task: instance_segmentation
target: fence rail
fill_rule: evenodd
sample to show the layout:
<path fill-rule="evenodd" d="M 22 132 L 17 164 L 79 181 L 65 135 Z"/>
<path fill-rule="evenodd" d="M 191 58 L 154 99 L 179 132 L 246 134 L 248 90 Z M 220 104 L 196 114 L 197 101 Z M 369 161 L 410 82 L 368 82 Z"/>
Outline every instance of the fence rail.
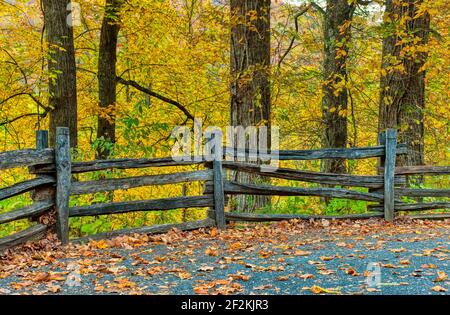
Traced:
<path fill-rule="evenodd" d="M 63 244 L 69 241 L 69 217 L 77 217 L 107 215 L 140 211 L 163 211 L 175 209 L 209 208 L 207 219 L 173 224 L 164 224 L 111 231 L 73 240 L 80 241 L 133 233 L 164 233 L 173 228 L 188 230 L 214 226 L 224 229 L 227 221 L 244 221 L 257 222 L 296 219 L 363 219 L 382 217 L 390 221 L 400 212 L 412 212 L 411 218 L 436 219 L 450 217 L 449 213 L 416 214 L 418 211 L 442 209 L 450 209 L 450 201 L 405 202 L 403 198 L 450 198 L 450 189 L 420 189 L 407 187 L 407 178 L 414 175 L 427 176 L 450 174 L 450 166 L 426 166 L 396 167 L 395 162 L 397 155 L 406 153 L 406 145 L 397 143 L 396 130 L 389 129 L 379 136 L 379 145 L 372 147 L 336 149 L 301 150 L 281 150 L 262 154 L 266 158 L 275 158 L 281 161 L 328 159 L 354 159 L 379 158 L 378 175 L 356 175 L 327 173 L 287 168 L 270 168 L 240 160 L 257 152 L 249 150 L 223 148 L 224 161 L 210 161 L 201 155 L 180 161 L 171 158 L 130 158 L 76 162 L 71 160 L 68 128 L 57 128 L 56 149 L 48 149 L 48 135 L 46 131 L 37 131 L 36 149 L 27 149 L 0 153 L 0 170 L 18 167 L 28 167 L 30 174 L 35 174 L 35 178 L 0 189 L 0 200 L 32 191 L 32 204 L 0 215 L 0 224 L 26 219 L 36 222 L 38 217 L 55 208 L 57 215 L 56 231 Z M 228 197 L 234 195 L 305 196 L 368 201 L 368 213 L 331 216 L 323 215 L 283 214 L 268 214 L 225 212 Z M 70 196 L 129 189 L 147 186 L 177 184 L 201 181 L 204 185 L 203 194 L 196 196 L 184 196 L 146 200 L 101 203 L 83 206 L 69 207 Z M 138 169 L 142 168 L 184 166 L 204 165 L 206 169 L 164 174 L 81 181 L 73 180 L 73 174 L 77 174 L 114 169 Z M 229 171 L 247 173 L 274 179 L 317 184 L 323 186 L 309 188 L 237 182 L 226 176 Z M 30 227 L 0 240 L 0 250 L 40 237 L 52 227 L 37 223 Z M 367 188 L 368 192 L 350 189 L 350 187 Z M 230 153 L 236 154 L 238 160 L 230 160 Z"/>
<path fill-rule="evenodd" d="M 55 155 L 55 150 L 46 148 L 46 146 L 40 144 L 37 149 L 27 149 L 4 152 L 0 153 L 0 170 L 3 170 L 20 167 L 28 167 L 40 163 L 54 163 Z M 0 224 L 7 223 L 23 219 L 28 219 L 32 222 L 37 217 L 54 208 L 56 202 L 52 199 L 46 199 L 41 195 L 35 194 L 31 205 L 24 206 L 5 213 L 0 214 Z M 51 190 L 56 182 L 55 176 L 40 175 L 35 178 L 17 183 L 5 188 L 0 189 L 0 200 L 4 200 L 16 196 L 33 191 L 39 191 L 47 188 Z M 0 238 L 0 251 L 30 240 L 37 239 L 43 236 L 49 227 L 43 224 L 34 222 L 30 227 L 6 237 Z"/>

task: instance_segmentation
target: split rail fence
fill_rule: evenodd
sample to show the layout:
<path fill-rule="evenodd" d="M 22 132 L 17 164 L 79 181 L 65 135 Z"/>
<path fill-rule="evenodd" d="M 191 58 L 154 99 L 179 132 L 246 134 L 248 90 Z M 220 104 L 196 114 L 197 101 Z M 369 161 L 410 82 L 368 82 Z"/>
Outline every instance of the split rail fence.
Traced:
<path fill-rule="evenodd" d="M 163 233 L 175 228 L 189 230 L 215 226 L 224 229 L 227 221 L 273 221 L 295 219 L 363 219 L 382 216 L 388 221 L 392 221 L 396 213 L 406 211 L 420 211 L 450 208 L 450 202 L 403 202 L 402 197 L 422 198 L 427 197 L 437 197 L 450 198 L 450 189 L 419 189 L 407 188 L 407 176 L 450 175 L 450 166 L 429 166 L 395 167 L 396 155 L 406 154 L 406 145 L 397 143 L 397 130 L 388 129 L 379 136 L 379 145 L 370 147 L 337 149 L 299 150 L 281 150 L 269 158 L 285 161 L 326 159 L 356 159 L 379 158 L 381 167 L 378 175 L 369 176 L 326 173 L 283 168 L 262 171 L 259 165 L 248 163 L 223 160 L 207 161 L 202 157 L 186 161 L 176 161 L 171 158 L 136 159 L 130 158 L 76 162 L 71 160 L 69 144 L 69 129 L 57 128 L 56 144 L 54 149 L 48 148 L 48 132 L 37 131 L 36 148 L 0 153 L 0 170 L 18 167 L 29 167 L 29 171 L 35 178 L 0 189 L 0 201 L 32 191 L 32 205 L 0 214 L 0 229 L 2 224 L 26 218 L 36 222 L 40 216 L 56 208 L 56 231 L 63 245 L 69 242 L 69 217 L 93 216 L 143 211 L 154 211 L 209 207 L 207 219 L 175 224 L 165 224 L 118 230 L 94 235 L 88 238 L 103 238 L 132 233 Z M 368 206 L 369 213 L 336 216 L 244 213 L 225 212 L 225 205 L 229 195 L 304 196 L 361 200 L 373 203 Z M 203 194 L 196 196 L 185 196 L 147 200 L 101 203 L 85 206 L 69 207 L 70 196 L 113 191 L 153 185 L 179 184 L 187 182 L 203 182 L 205 188 Z M 182 166 L 200 164 L 206 167 L 202 170 L 165 174 L 81 181 L 75 181 L 71 175 L 104 170 Z M 235 171 L 256 174 L 264 177 L 321 184 L 324 187 L 310 188 L 249 184 L 228 180 L 227 171 Z M 52 227 L 38 222 L 27 229 L 0 239 L 0 250 L 42 237 Z M 450 217 L 449 212 L 438 214 L 418 214 L 410 217 L 436 219 Z M 347 187 L 367 187 L 368 192 L 352 190 Z"/>

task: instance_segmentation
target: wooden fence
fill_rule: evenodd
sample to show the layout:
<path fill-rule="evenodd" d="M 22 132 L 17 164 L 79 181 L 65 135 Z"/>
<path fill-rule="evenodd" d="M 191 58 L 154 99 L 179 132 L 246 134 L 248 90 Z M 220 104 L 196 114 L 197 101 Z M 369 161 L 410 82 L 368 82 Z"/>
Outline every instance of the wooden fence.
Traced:
<path fill-rule="evenodd" d="M 355 159 L 378 158 L 382 167 L 379 171 L 379 175 L 371 176 L 326 173 L 298 170 L 287 168 L 261 169 L 260 165 L 233 161 L 206 161 L 203 156 L 186 161 L 176 161 L 172 158 L 134 159 L 129 158 L 79 162 L 71 162 L 69 146 L 69 130 L 65 128 L 57 128 L 56 146 L 54 150 L 48 148 L 48 137 L 46 131 L 38 131 L 37 136 L 37 148 L 0 153 L 0 170 L 9 168 L 29 166 L 29 172 L 37 177 L 0 190 L 0 200 L 28 192 L 33 191 L 33 205 L 0 214 L 0 224 L 26 218 L 36 221 L 37 217 L 54 208 L 57 216 L 56 230 L 62 243 L 66 244 L 69 240 L 69 217 L 93 216 L 141 211 L 154 211 L 209 207 L 207 219 L 175 224 L 166 224 L 118 230 L 94 235 L 88 238 L 101 238 L 130 233 L 162 233 L 174 228 L 189 230 L 213 226 L 224 229 L 227 221 L 271 221 L 291 219 L 331 218 L 340 219 L 383 217 L 389 221 L 393 220 L 396 212 L 407 211 L 417 211 L 450 208 L 450 202 L 423 202 L 407 203 L 402 201 L 402 197 L 450 197 L 450 189 L 414 189 L 406 187 L 407 176 L 416 175 L 450 175 L 450 167 L 423 166 L 407 167 L 395 167 L 396 155 L 406 154 L 406 145 L 397 144 L 397 134 L 395 130 L 389 129 L 379 137 L 379 146 L 359 148 L 306 150 L 281 150 L 275 155 L 268 154 L 269 158 L 283 161 L 329 159 Z M 313 196 L 367 201 L 376 203 L 368 206 L 370 213 L 335 216 L 272 214 L 224 212 L 227 196 L 240 194 L 246 195 L 289 196 Z M 203 182 L 205 187 L 203 195 L 95 204 L 86 206 L 69 207 L 69 196 L 88 194 L 155 185 L 177 184 L 188 182 Z M 74 181 L 71 174 L 76 174 L 113 169 L 128 169 L 192 165 L 201 164 L 206 166 L 205 170 L 153 175 L 85 181 Z M 228 180 L 226 175 L 230 170 L 260 175 L 264 177 L 321 184 L 323 187 L 311 188 L 249 184 Z M 42 236 L 49 227 L 43 224 L 37 223 L 31 227 L 0 240 L 0 250 Z M 418 218 L 439 218 L 450 217 L 449 213 L 427 215 L 423 214 L 412 216 Z M 368 193 L 349 189 L 349 187 L 359 187 L 368 188 Z M 334 188 L 329 186 L 340 186 L 346 188 Z"/>
<path fill-rule="evenodd" d="M 26 218 L 35 221 L 41 215 L 55 207 L 55 198 L 50 194 L 45 193 L 53 190 L 56 180 L 55 175 L 43 175 L 37 175 L 34 179 L 24 181 L 2 189 L 0 189 L 0 201 L 12 197 L 29 192 L 33 192 L 33 203 L 29 206 L 17 209 L 6 213 L 0 214 L 0 224 L 6 223 Z M 27 149 L 0 153 L 0 171 L 13 168 L 30 166 L 36 164 L 54 164 L 55 156 L 55 150 L 47 148 L 48 138 L 46 132 L 37 132 L 36 149 Z M 14 246 L 33 239 L 37 239 L 43 236 L 46 232 L 49 226 L 37 222 L 28 228 L 19 232 L 0 239 L 0 251 L 9 247 Z"/>

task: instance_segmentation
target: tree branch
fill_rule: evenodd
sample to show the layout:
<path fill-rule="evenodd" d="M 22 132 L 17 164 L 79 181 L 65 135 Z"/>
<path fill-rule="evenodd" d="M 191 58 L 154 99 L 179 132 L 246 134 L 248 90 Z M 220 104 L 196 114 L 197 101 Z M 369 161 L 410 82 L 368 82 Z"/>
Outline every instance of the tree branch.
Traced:
<path fill-rule="evenodd" d="M 185 114 L 187 118 L 193 121 L 194 121 L 194 116 L 187 110 L 188 109 L 178 102 L 174 100 L 164 96 L 149 89 L 140 85 L 140 84 L 132 80 L 126 80 L 120 77 L 115 78 L 119 84 L 120 83 L 124 85 L 131 86 L 140 91 L 156 98 L 162 101 L 175 106 Z"/>
<path fill-rule="evenodd" d="M 310 5 L 320 13 L 324 15 L 326 14 L 325 10 L 319 5 L 315 2 L 311 1 L 310 4 Z"/>
<path fill-rule="evenodd" d="M 45 112 L 49 112 L 50 110 L 50 108 L 44 105 L 43 104 L 40 100 L 35 97 L 35 96 L 28 92 L 19 92 L 9 96 L 3 100 L 0 101 L 0 105 L 1 105 L 14 98 L 20 96 L 24 95 L 28 96 L 38 105 L 43 108 Z"/>
<path fill-rule="evenodd" d="M 3 126 L 14 122 L 22 118 L 28 117 L 31 116 L 38 116 L 42 118 L 44 118 L 47 114 L 49 112 L 45 111 L 42 113 L 29 113 L 20 115 L 12 119 L 8 119 L 2 122 L 0 122 L 0 126 Z"/>
<path fill-rule="evenodd" d="M 302 10 L 295 14 L 294 18 L 295 26 L 295 33 L 298 34 L 299 29 L 298 22 L 298 18 L 307 12 L 312 6 L 312 4 L 308 4 L 310 5 L 305 6 Z M 291 50 L 295 41 L 296 37 L 296 35 L 294 35 L 291 40 L 289 45 L 285 52 L 280 59 L 278 63 L 278 69 L 279 69 L 283 61 L 288 54 Z"/>

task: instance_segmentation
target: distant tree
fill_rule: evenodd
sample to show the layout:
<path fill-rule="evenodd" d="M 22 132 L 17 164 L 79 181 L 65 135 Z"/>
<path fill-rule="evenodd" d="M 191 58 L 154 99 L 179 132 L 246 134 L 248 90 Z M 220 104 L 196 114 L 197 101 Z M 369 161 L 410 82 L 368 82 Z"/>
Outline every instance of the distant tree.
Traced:
<path fill-rule="evenodd" d="M 423 6 L 425 1 L 419 0 L 386 0 L 383 28 L 384 33 L 383 42 L 379 113 L 379 130 L 381 131 L 387 128 L 397 128 L 399 132 L 399 141 L 408 144 L 408 154 L 398 157 L 398 165 L 424 165 L 424 120 L 425 98 L 425 73 L 424 66 L 427 59 L 427 46 L 430 29 L 430 16 Z"/>
<path fill-rule="evenodd" d="M 231 0 L 230 4 L 231 12 L 231 54 L 230 63 L 232 80 L 230 92 L 231 102 L 231 125 L 244 127 L 265 125 L 270 127 L 270 111 L 271 103 L 269 73 L 270 69 L 270 0 Z M 236 198 L 236 205 L 238 211 L 250 211 L 263 206 L 269 202 L 269 198 L 262 196 L 253 196 L 249 198 Z M 252 182 L 256 180 L 255 176 L 242 173 L 236 173 L 237 180 L 244 182 Z"/>
<path fill-rule="evenodd" d="M 50 115 L 50 145 L 55 145 L 56 127 L 68 127 L 70 130 L 70 142 L 71 147 L 77 147 L 77 106 L 76 83 L 76 70 L 73 28 L 67 19 L 69 13 L 67 9 L 70 0 L 43 0 L 42 3 L 44 13 L 44 17 L 46 40 L 49 46 L 48 61 L 48 68 L 50 77 L 48 90 L 49 94 L 48 106 L 51 108 Z"/>
<path fill-rule="evenodd" d="M 106 0 L 105 9 L 101 30 L 98 63 L 98 70 L 99 102 L 101 111 L 98 118 L 97 135 L 97 139 L 100 139 L 109 144 L 114 144 L 116 141 L 115 126 L 116 128 L 116 117 L 115 112 L 117 79 L 116 74 L 117 50 L 117 43 L 120 26 L 118 15 L 124 0 Z M 105 159 L 111 154 L 110 147 L 106 145 L 99 145 L 97 152 L 98 158 Z"/>
<path fill-rule="evenodd" d="M 322 91 L 322 120 L 323 126 L 322 143 L 322 147 L 327 148 L 346 148 L 348 140 L 347 122 L 348 92 L 347 83 L 348 79 L 347 66 L 349 50 L 349 46 L 351 38 L 351 24 L 356 5 L 356 1 L 340 0 L 326 0 L 326 9 L 322 11 L 324 22 L 323 34 L 324 38 L 323 84 Z M 323 160 L 321 167 L 323 172 L 338 173 L 346 173 L 345 159 L 335 159 L 333 160 Z"/>

